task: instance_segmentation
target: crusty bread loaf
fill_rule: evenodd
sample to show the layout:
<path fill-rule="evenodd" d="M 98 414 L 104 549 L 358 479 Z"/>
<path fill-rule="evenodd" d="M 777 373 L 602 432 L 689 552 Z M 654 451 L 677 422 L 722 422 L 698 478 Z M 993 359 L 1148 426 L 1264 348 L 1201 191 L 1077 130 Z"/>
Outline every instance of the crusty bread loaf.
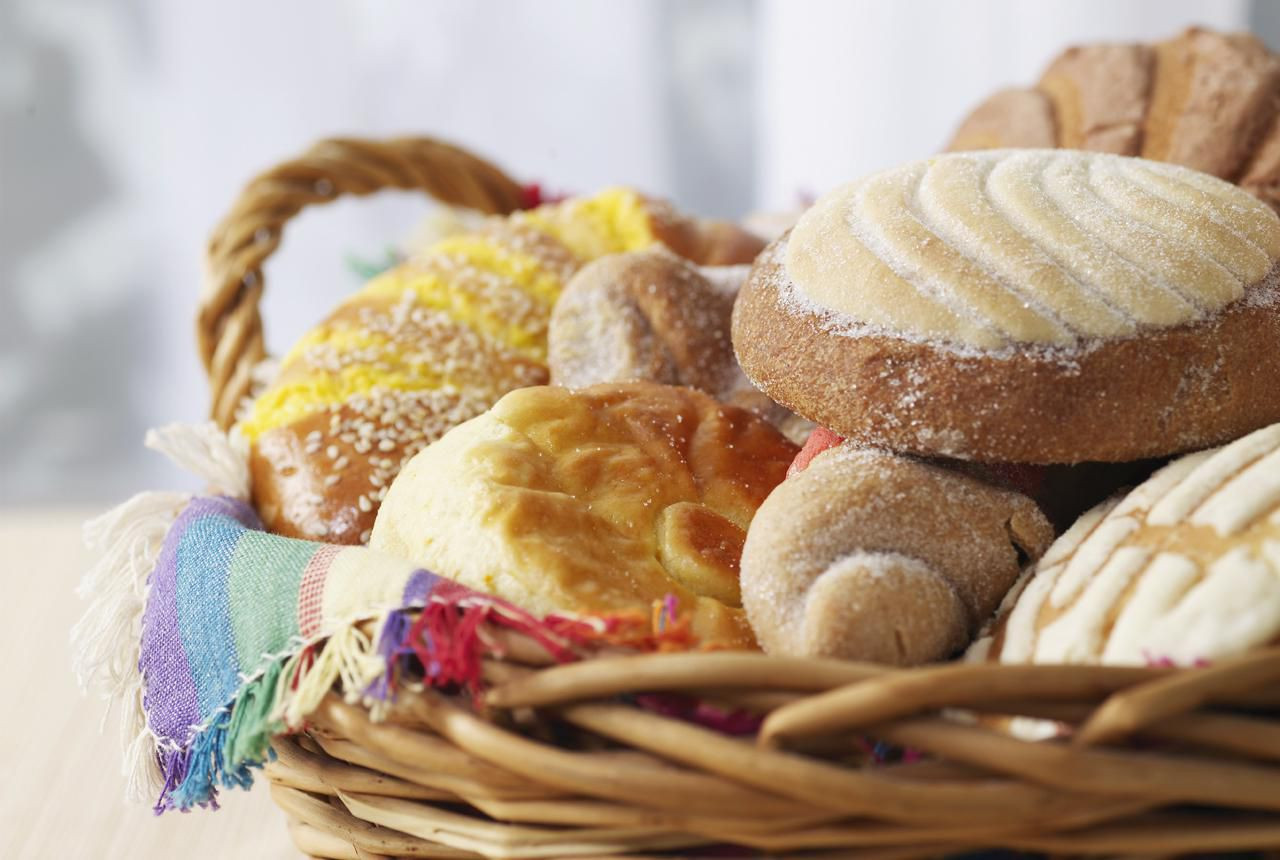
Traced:
<path fill-rule="evenodd" d="M 1042 76 L 1038 87 L 1052 102 L 1052 114 L 1056 119 L 1056 139 L 1036 146 L 1058 146 L 1128 155 L 1138 155 L 1141 146 L 1143 124 L 1151 88 L 1154 51 L 1145 45 L 1125 44 L 1097 44 L 1070 48 L 1052 62 Z"/>
<path fill-rule="evenodd" d="M 691 389 L 644 383 L 623 383 L 573 390 L 552 386 L 528 388 L 507 394 L 489 411 L 451 431 L 411 460 L 390 488 L 374 526 L 371 547 L 412 560 L 475 589 L 494 593 L 537 613 L 610 611 L 643 608 L 671 593 L 703 641 L 749 647 L 754 641 L 739 602 L 738 565 L 743 538 L 758 505 L 782 478 L 797 449 L 762 419 Z"/>
<path fill-rule="evenodd" d="M 947 148 L 951 151 L 1011 147 L 1066 147 L 1130 155 L 1180 164 L 1235 182 L 1273 206 L 1280 206 L 1280 59 L 1253 35 L 1220 33 L 1192 27 L 1175 38 L 1151 45 L 1138 43 L 1099 43 L 1069 48 L 1053 60 L 1034 89 L 1001 90 L 974 109 L 960 125 Z"/>
<path fill-rule="evenodd" d="M 739 367 L 729 336 L 733 302 L 749 270 L 746 266 L 700 267 L 661 249 L 606 256 L 585 266 L 568 283 L 551 315 L 548 339 L 548 361 L 552 383 L 576 389 L 605 382 L 644 381 L 693 387 L 724 402 L 751 410 L 778 426 L 793 442 L 801 443 L 813 425 L 770 400 L 751 385 Z"/>
<path fill-rule="evenodd" d="M 1022 559 L 1037 559 L 1053 538 L 1053 529 L 1030 498 L 959 473 L 907 457 L 845 445 L 826 450 L 777 488 L 759 509 L 749 531 L 742 558 L 742 601 L 761 646 L 771 653 L 823 656 L 906 665 L 944 659 L 966 645 L 993 612 L 1020 572 Z"/>
<path fill-rule="evenodd" d="M 1185 456 L 1162 469 L 1126 497 L 1113 499 L 1083 517 L 1051 547 L 1018 589 L 1012 592 L 993 635 L 976 642 L 970 657 L 1012 662 L 1145 664 L 1167 662 L 1188 665 L 1232 655 L 1280 640 L 1280 424 L 1257 431 L 1224 447 Z"/>
<path fill-rule="evenodd" d="M 484 411 L 508 390 L 547 382 L 546 331 L 552 307 L 564 284 L 583 263 L 604 255 L 671 242 L 699 260 L 751 260 L 760 243 L 732 225 L 707 224 L 680 217 L 668 206 L 622 188 L 481 222 L 473 229 L 443 238 L 422 254 L 371 281 L 301 340 L 284 359 L 279 377 L 257 397 L 240 428 L 250 440 L 254 500 L 268 527 L 282 534 L 339 543 L 366 541 L 385 488 L 407 459 L 448 429 Z"/>
<path fill-rule="evenodd" d="M 735 307 L 733 341 L 741 365 L 753 382 L 774 400 L 858 443 L 925 455 L 1000 462 L 1045 463 L 1136 460 L 1218 444 L 1280 419 L 1280 291 L 1275 264 L 1280 257 L 1280 220 L 1269 208 L 1228 183 L 1177 166 L 1072 150 L 1007 150 L 946 155 L 872 175 L 831 192 L 808 211 L 794 230 L 759 257 Z"/>

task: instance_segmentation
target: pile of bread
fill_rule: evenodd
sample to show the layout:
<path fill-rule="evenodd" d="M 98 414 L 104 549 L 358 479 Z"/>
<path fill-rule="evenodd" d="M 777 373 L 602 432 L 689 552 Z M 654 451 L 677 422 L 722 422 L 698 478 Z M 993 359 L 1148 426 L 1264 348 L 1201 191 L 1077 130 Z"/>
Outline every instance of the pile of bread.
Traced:
<path fill-rule="evenodd" d="M 370 545 L 537 612 L 616 612 L 673 600 L 704 644 L 900 664 L 969 657 L 1020 662 L 1195 663 L 1280 641 L 1280 218 L 1255 195 L 1204 171 L 1125 155 L 1198 153 L 1170 112 L 1213 102 L 1214 86 L 1240 95 L 1240 67 L 1267 66 L 1272 91 L 1280 86 L 1280 63 L 1249 39 L 1194 31 L 1163 45 L 1075 48 L 1052 66 L 1041 87 L 981 108 L 961 129 L 960 145 L 1037 143 L 1037 148 L 955 152 L 881 171 L 830 191 L 770 245 L 732 224 L 697 222 L 627 189 L 540 207 L 448 237 L 353 295 L 285 357 L 279 378 L 256 398 L 239 427 L 251 441 L 255 500 L 269 527 L 287 535 Z M 1235 138 L 1228 179 L 1260 176 L 1278 100 L 1273 91 L 1266 118 L 1218 127 Z M 1095 82 L 1119 68 L 1126 101 L 1108 108 Z M 1038 105 L 1039 136 L 1026 136 L 1012 103 Z"/>

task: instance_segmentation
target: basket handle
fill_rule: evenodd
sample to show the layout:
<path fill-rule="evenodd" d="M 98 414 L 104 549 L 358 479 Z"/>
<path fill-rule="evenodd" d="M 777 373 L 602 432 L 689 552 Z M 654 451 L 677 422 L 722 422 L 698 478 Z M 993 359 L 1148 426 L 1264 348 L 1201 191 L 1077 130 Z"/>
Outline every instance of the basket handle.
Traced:
<path fill-rule="evenodd" d="M 198 349 L 211 386 L 210 416 L 225 430 L 233 423 L 237 407 L 250 390 L 252 368 L 267 355 L 259 306 L 263 290 L 262 264 L 279 246 L 285 223 L 308 205 L 329 202 L 344 194 L 365 195 L 384 189 L 422 190 L 443 203 L 468 207 L 489 214 L 506 214 L 522 207 L 526 199 L 524 188 L 494 165 L 455 146 L 428 138 L 415 137 L 378 141 L 336 138 L 319 141 L 300 156 L 266 171 L 249 182 L 211 236 L 206 253 L 206 266 L 196 325 Z"/>

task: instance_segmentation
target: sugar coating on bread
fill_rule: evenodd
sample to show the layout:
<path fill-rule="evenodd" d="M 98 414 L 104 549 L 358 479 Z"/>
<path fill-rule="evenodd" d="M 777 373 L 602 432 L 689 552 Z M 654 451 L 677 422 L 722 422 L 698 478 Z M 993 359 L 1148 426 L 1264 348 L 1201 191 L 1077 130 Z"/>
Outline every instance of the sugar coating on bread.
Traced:
<path fill-rule="evenodd" d="M 1280 425 L 1272 425 L 1221 448 L 1186 456 L 1165 467 L 1123 499 L 1114 499 L 1085 516 L 1048 551 L 1007 608 L 990 652 L 1001 661 L 1136 664 L 1163 661 L 1187 664 L 1224 657 L 1280 639 Z"/>
<path fill-rule="evenodd" d="M 903 456 L 844 444 L 819 454 L 806 469 L 787 479 L 760 508 L 750 528 L 742 560 L 742 599 L 761 645 L 769 652 L 912 664 L 945 658 L 966 643 L 996 608 L 1021 571 L 1020 557 L 1037 559 L 1053 538 L 1052 528 L 1031 499 L 954 471 Z"/>
<path fill-rule="evenodd" d="M 758 391 L 742 372 L 732 348 L 730 328 L 734 298 L 751 270 L 749 266 L 697 266 L 661 248 L 603 257 L 585 266 L 570 279 L 552 313 L 548 335 L 548 362 L 552 383 L 575 389 L 606 382 L 645 381 L 696 388 L 723 402 L 753 411 L 778 426 L 793 441 L 802 441 L 811 426 Z"/>
<path fill-rule="evenodd" d="M 548 344 L 552 383 L 576 388 L 607 381 L 640 380 L 693 387 L 716 396 L 728 393 L 740 375 L 730 340 L 729 327 L 735 291 L 717 287 L 689 263 L 665 251 L 645 251 L 604 257 L 584 267 L 569 281 L 551 316 Z"/>
<path fill-rule="evenodd" d="M 851 334 L 870 331 L 986 354 L 1027 346 L 1070 352 L 1101 342 L 1206 320 L 1256 287 L 1280 257 L 1280 220 L 1268 207 L 1235 186 L 1185 168 L 1100 153 L 1059 150 L 1000 150 L 948 154 L 874 174 L 828 193 L 801 218 L 783 249 L 789 296 L 799 311 L 821 309 L 832 326 Z"/>
<path fill-rule="evenodd" d="M 691 389 L 644 383 L 597 385 L 576 391 L 550 386 L 527 388 L 508 394 L 486 413 L 452 430 L 409 462 L 389 489 L 374 526 L 370 546 L 414 561 L 473 588 L 494 593 L 534 612 L 648 609 L 652 602 L 672 593 L 704 639 L 745 646 L 753 641 L 738 599 L 738 561 L 744 536 L 758 505 L 783 476 L 796 448 L 763 420 Z"/>

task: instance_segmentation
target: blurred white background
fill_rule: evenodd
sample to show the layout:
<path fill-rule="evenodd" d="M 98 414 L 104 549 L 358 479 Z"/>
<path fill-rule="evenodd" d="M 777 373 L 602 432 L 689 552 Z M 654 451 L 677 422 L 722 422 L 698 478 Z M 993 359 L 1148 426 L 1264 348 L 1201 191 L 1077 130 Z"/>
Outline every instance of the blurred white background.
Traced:
<path fill-rule="evenodd" d="M 860 2 L 757 0 L 555 0 L 533 3 L 486 0 L 222 0 L 206 3 L 157 0 L 0 0 L 0 506 L 109 501 L 140 489 L 183 482 L 139 443 L 147 425 L 204 415 L 206 389 L 193 348 L 192 321 L 205 236 L 247 178 L 322 136 L 428 133 L 459 142 L 496 160 L 514 174 L 557 190 L 586 191 L 625 182 L 668 197 L 695 213 L 731 216 L 782 207 L 864 172 L 936 151 L 969 108 L 997 86 L 1032 83 L 1052 55 L 1073 41 L 1162 39 L 1193 23 L 1226 29 L 1253 29 L 1274 46 L 1280 17 L 1264 0 L 885 0 Z M 268 267 L 267 336 L 281 350 L 359 281 L 345 261 L 349 254 L 372 259 L 410 233 L 429 207 L 414 195 L 395 195 L 307 212 L 289 230 L 284 250 Z"/>

